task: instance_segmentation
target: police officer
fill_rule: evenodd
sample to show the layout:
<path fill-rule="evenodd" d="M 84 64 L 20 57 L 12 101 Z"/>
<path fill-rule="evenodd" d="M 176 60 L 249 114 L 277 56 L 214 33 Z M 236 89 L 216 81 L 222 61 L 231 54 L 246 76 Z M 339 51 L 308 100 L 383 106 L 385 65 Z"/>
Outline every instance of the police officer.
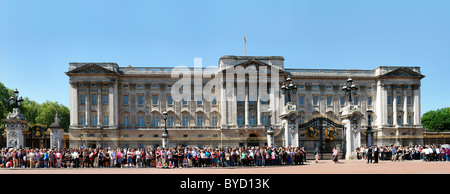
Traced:
<path fill-rule="evenodd" d="M 374 154 L 374 161 L 375 159 L 374 163 L 378 163 L 379 147 L 378 149 L 377 145 L 375 145 L 373 150 Z"/>
<path fill-rule="evenodd" d="M 368 162 L 372 163 L 372 158 L 373 150 L 371 146 L 370 146 L 367 151 L 367 156 L 368 160 L 367 163 L 370 163 Z"/>

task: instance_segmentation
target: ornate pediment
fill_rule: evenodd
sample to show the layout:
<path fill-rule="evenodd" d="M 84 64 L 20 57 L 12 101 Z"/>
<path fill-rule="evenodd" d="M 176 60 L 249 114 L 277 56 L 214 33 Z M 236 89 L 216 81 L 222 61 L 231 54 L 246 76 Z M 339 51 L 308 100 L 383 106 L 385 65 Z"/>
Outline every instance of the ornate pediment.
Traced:
<path fill-rule="evenodd" d="M 412 78 L 421 78 L 425 77 L 425 76 L 417 72 L 410 69 L 403 67 L 401 67 L 394 70 L 379 76 L 379 77 L 386 78 L 403 78 L 407 77 Z"/>
<path fill-rule="evenodd" d="M 67 74 L 79 74 L 77 73 L 84 74 L 116 74 L 116 72 L 110 70 L 102 67 L 98 65 L 91 63 L 90 63 L 72 70 L 66 73 Z"/>

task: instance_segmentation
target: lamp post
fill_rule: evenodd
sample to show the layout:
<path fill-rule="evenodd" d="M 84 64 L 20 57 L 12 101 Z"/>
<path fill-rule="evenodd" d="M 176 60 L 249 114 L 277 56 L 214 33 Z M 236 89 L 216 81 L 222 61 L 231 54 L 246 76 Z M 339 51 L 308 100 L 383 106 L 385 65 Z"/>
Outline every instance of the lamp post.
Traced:
<path fill-rule="evenodd" d="M 351 77 L 349 77 L 346 82 L 347 83 L 342 86 L 342 90 L 348 98 L 347 99 L 347 104 L 344 109 L 341 116 L 342 122 L 345 123 L 345 145 L 346 143 L 345 150 L 345 159 L 352 159 L 356 158 L 357 153 L 356 152 L 356 148 L 361 146 L 361 141 L 360 127 L 361 119 L 361 113 L 359 108 L 356 104 L 351 102 L 356 102 L 355 97 L 357 93 L 358 88 Z"/>
<path fill-rule="evenodd" d="M 167 119 L 168 115 L 167 111 L 164 111 L 163 114 L 163 118 L 165 122 L 164 130 L 162 134 L 162 146 L 163 148 L 167 148 L 168 146 L 168 142 L 169 144 L 168 139 L 169 135 L 167 129 Z"/>
<path fill-rule="evenodd" d="M 343 85 L 342 89 L 348 97 L 348 101 L 350 102 L 351 105 L 352 100 L 357 93 L 356 91 L 358 90 L 357 86 L 356 86 L 351 77 L 349 77 L 346 84 Z"/>
<path fill-rule="evenodd" d="M 273 135 L 274 133 L 273 128 L 271 124 L 272 110 L 270 109 L 268 109 L 268 118 L 267 135 L 267 146 L 269 147 L 273 147 L 274 142 Z"/>
<path fill-rule="evenodd" d="M 291 94 L 296 94 L 297 90 L 297 85 L 291 81 L 293 80 L 288 76 L 286 79 L 286 81 L 282 83 L 281 90 L 283 91 L 284 95 L 287 95 L 288 97 L 288 102 L 291 102 Z"/>
<path fill-rule="evenodd" d="M 10 105 L 15 106 L 17 106 L 14 108 L 19 108 L 17 107 L 22 106 L 23 102 L 23 100 L 21 96 L 19 98 L 19 91 L 17 89 L 17 87 L 14 91 L 13 97 L 12 95 L 9 99 L 10 103 Z"/>
<path fill-rule="evenodd" d="M 366 141 L 367 141 L 366 143 L 367 147 L 373 146 L 374 144 L 374 138 L 373 136 L 374 132 L 372 128 L 372 115 L 373 111 L 369 109 L 370 110 L 367 110 L 368 123 L 368 127 L 366 131 Z"/>

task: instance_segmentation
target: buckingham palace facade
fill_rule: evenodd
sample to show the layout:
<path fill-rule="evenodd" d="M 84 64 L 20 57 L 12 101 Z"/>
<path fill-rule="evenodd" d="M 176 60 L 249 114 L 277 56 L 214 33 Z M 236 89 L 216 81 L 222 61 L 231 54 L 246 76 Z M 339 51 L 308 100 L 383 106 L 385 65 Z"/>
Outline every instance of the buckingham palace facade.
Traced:
<path fill-rule="evenodd" d="M 169 147 L 183 146 L 198 147 L 266 146 L 268 125 L 273 126 L 274 147 L 282 145 L 286 128 L 281 119 L 287 101 L 292 102 L 298 124 L 305 123 L 316 117 L 325 117 L 337 123 L 341 123 L 341 115 L 347 103 L 345 94 L 342 90 L 342 86 L 350 76 L 358 87 L 358 91 L 351 103 L 357 105 L 361 113 L 361 145 L 365 144 L 365 132 L 368 126 L 367 111 L 372 110 L 374 139 L 376 145 L 414 145 L 423 143 L 423 128 L 421 123 L 420 94 L 422 74 L 419 67 L 380 66 L 372 70 L 312 69 L 284 69 L 284 56 L 240 56 L 224 55 L 219 60 L 219 65 L 214 67 L 134 67 L 130 66 L 122 67 L 115 63 L 70 63 L 66 74 L 69 78 L 70 88 L 70 122 L 69 135 L 70 147 L 112 147 L 145 148 L 161 146 L 163 130 L 167 129 L 169 136 Z M 298 145 L 312 151 L 318 144 L 319 137 L 312 137 L 304 130 L 298 129 Z M 279 89 L 288 76 L 296 86 L 296 92 L 288 96 Z M 328 144 L 342 144 L 343 138 L 338 130 L 337 138 L 324 141 Z"/>

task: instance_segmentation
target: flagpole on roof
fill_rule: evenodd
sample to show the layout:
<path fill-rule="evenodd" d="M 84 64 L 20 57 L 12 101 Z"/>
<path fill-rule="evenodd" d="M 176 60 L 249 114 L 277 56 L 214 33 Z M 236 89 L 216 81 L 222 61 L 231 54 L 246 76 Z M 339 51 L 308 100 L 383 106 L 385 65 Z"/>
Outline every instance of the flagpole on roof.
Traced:
<path fill-rule="evenodd" d="M 244 56 L 246 56 L 246 39 L 244 34 Z"/>

